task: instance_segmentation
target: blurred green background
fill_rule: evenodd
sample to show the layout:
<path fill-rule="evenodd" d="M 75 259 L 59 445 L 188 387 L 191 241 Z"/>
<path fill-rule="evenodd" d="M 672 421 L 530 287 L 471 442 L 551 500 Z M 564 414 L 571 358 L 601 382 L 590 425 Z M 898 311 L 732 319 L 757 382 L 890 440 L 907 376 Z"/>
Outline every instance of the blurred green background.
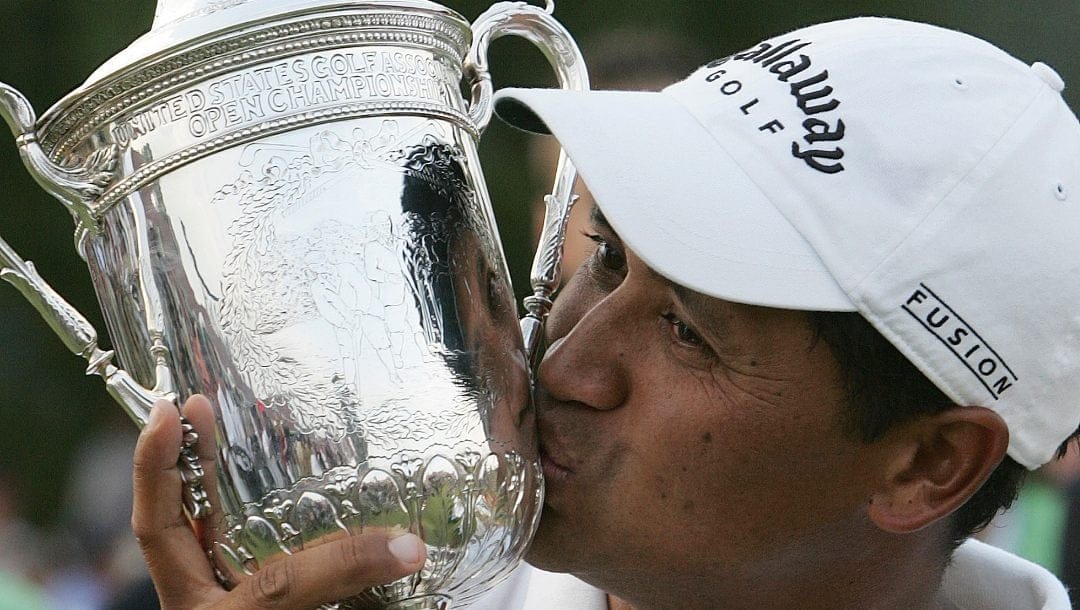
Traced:
<path fill-rule="evenodd" d="M 884 15 L 915 19 L 964 30 L 1000 45 L 1027 62 L 1041 60 L 1053 66 L 1076 88 L 1065 91 L 1074 111 L 1080 104 L 1080 0 L 1005 1 L 997 0 L 924 1 L 916 0 L 757 1 L 749 2 L 559 0 L 556 14 L 577 37 L 587 59 L 602 55 L 605 62 L 625 49 L 627 62 L 612 69 L 634 71 L 641 57 L 638 38 L 644 31 L 657 31 L 686 57 L 685 71 L 700 63 L 748 47 L 766 37 L 815 22 L 856 15 Z M 19 509 L 37 524 L 48 528 L 61 515 L 61 497 L 74 451 L 80 441 L 117 427 L 134 435 L 135 429 L 109 400 L 97 378 L 82 377 L 82 360 L 70 355 L 13 288 L 0 284 L 0 484 L 16 486 Z M 0 0 L 0 80 L 20 89 L 41 112 L 78 85 L 100 64 L 150 27 L 153 0 Z M 72 249 L 72 220 L 59 204 L 45 195 L 23 169 L 12 139 L 0 135 L 0 233 L 100 329 L 104 329 L 85 266 Z M 532 242 L 528 205 L 545 187 L 526 168 L 527 137 L 495 122 L 481 145 L 497 215 L 519 293 L 525 289 Z M 497 85 L 548 85 L 554 81 L 539 53 L 522 41 L 498 41 L 492 61 Z M 490 5 L 485 0 L 444 1 L 472 20 Z M 625 32 L 615 44 L 608 32 L 614 28 Z"/>

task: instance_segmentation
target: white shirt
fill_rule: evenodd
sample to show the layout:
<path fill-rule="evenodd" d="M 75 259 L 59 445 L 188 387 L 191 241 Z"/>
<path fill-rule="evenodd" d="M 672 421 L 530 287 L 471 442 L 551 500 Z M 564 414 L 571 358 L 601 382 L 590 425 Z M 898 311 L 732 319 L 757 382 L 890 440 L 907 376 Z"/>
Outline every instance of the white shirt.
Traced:
<path fill-rule="evenodd" d="M 938 606 L 944 609 L 986 610 L 1067 610 L 1071 608 L 1067 591 L 1059 580 L 1042 567 L 1004 551 L 975 540 L 968 540 L 957 549 L 945 574 L 938 596 Z M 606 593 L 568 575 L 545 572 L 524 564 L 516 570 L 508 580 L 469 606 L 469 610 L 608 610 Z"/>
<path fill-rule="evenodd" d="M 1071 608 L 1069 596 L 1063 584 L 1051 573 L 1043 567 L 993 546 L 969 539 L 956 550 L 951 563 L 945 573 L 939 595 L 939 605 L 943 608 L 1001 610 L 1067 610 Z"/>

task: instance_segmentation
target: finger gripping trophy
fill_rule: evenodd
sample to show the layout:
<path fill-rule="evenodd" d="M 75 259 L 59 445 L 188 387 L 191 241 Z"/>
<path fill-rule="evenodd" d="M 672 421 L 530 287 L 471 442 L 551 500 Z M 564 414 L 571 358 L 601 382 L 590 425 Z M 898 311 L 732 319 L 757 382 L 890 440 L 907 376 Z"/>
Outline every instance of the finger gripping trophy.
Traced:
<path fill-rule="evenodd" d="M 574 41 L 552 16 L 553 4 L 497 3 L 471 26 L 460 15 L 428 0 L 160 0 L 152 29 L 38 119 L 19 92 L 0 84 L 0 107 L 30 172 L 76 219 L 76 249 L 87 262 L 122 371 L 98 344 L 95 330 L 0 239 L 0 274 L 28 298 L 72 351 L 83 357 L 137 424 L 144 425 L 153 402 L 206 394 L 214 407 L 214 426 L 202 442 L 186 423 L 181 459 L 187 511 L 209 531 L 211 561 L 225 586 L 233 586 L 272 559 L 366 528 L 403 528 L 422 536 L 429 549 L 423 572 L 337 604 L 341 608 L 441 608 L 465 603 L 505 577 L 518 563 L 536 527 L 543 491 L 530 403 L 530 373 L 558 272 L 575 171 L 562 154 L 533 273 L 534 292 L 520 326 L 477 152 L 477 140 L 491 118 L 492 86 L 485 55 L 492 40 L 507 34 L 523 36 L 542 49 L 565 88 L 588 89 L 588 77 Z M 212 441 L 216 459 L 200 462 L 195 446 Z M 471 84 L 472 100 L 462 97 L 462 81 Z"/>

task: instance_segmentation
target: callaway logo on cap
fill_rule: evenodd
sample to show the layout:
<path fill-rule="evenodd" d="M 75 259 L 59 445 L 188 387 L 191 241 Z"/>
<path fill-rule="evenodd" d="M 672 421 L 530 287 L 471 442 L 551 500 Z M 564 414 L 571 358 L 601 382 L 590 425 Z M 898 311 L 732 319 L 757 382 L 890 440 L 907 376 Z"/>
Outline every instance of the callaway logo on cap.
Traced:
<path fill-rule="evenodd" d="M 705 68 L 714 70 L 704 77 L 707 82 L 723 81 L 718 88 L 723 95 L 736 96 L 742 92 L 742 82 L 731 76 L 723 66 L 732 60 L 750 62 L 774 75 L 777 81 L 788 84 L 792 101 L 805 116 L 801 126 L 804 132 L 802 142 L 795 140 L 791 145 L 792 155 L 805 161 L 808 166 L 824 173 L 836 173 L 844 170 L 841 160 L 844 154 L 840 144 L 844 138 L 845 124 L 836 112 L 841 102 L 833 96 L 834 90 L 829 84 L 829 70 L 812 71 L 813 62 L 809 55 L 799 52 L 795 58 L 788 57 L 812 45 L 795 37 L 781 43 L 763 43 L 755 49 L 709 63 Z M 775 134 L 788 128 L 779 119 L 774 118 L 760 125 L 759 131 Z M 756 96 L 741 105 L 738 109 L 747 116 L 758 114 L 754 108 L 761 103 L 761 98 Z"/>
<path fill-rule="evenodd" d="M 689 78 L 659 93 L 504 90 L 496 99 L 498 113 L 514 124 L 557 135 L 613 226 L 644 262 L 670 279 L 704 294 L 737 302 L 790 309 L 860 312 L 957 404 L 986 406 L 998 412 L 1010 427 L 1010 456 L 1031 469 L 1047 462 L 1080 422 L 1080 124 L 1062 99 L 1062 79 L 1044 64 L 1027 65 L 980 39 L 926 24 L 862 17 L 805 28 L 705 65 Z"/>

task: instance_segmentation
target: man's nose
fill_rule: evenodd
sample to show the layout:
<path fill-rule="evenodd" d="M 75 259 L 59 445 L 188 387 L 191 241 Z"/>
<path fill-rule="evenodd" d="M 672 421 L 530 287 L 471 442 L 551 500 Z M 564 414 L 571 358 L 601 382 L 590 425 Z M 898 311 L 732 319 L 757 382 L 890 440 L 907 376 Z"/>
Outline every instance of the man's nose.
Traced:
<path fill-rule="evenodd" d="M 634 341 L 633 320 L 626 309 L 626 297 L 616 290 L 590 308 L 566 335 L 550 345 L 538 369 L 538 383 L 551 397 L 560 402 L 576 402 L 597 409 L 613 409 L 623 403 L 629 390 L 629 367 Z"/>

